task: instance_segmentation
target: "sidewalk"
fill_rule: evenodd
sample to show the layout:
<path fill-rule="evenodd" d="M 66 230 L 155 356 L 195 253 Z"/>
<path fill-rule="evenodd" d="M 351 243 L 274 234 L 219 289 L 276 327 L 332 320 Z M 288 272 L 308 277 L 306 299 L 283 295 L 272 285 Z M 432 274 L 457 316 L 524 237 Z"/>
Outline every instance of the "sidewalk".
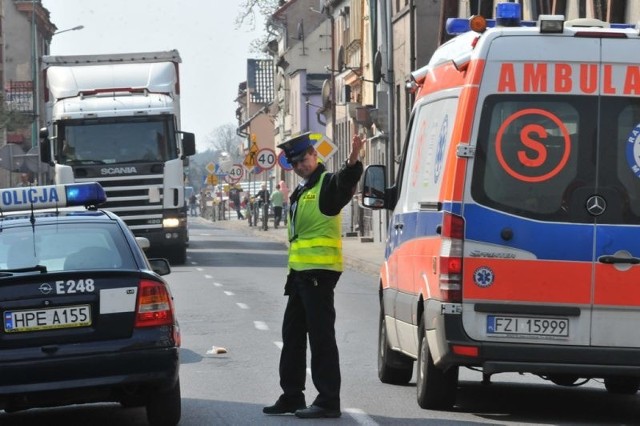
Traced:
<path fill-rule="evenodd" d="M 343 237 L 343 252 L 345 268 L 353 269 L 363 273 L 377 277 L 380 273 L 380 269 L 384 261 L 384 243 L 380 242 L 362 242 L 360 237 Z M 233 212 L 231 220 L 222 220 L 213 222 L 217 226 L 227 229 L 239 230 L 247 234 L 252 234 L 258 237 L 277 241 L 287 243 L 287 231 L 286 226 L 280 226 L 277 230 L 273 226 L 273 222 L 269 222 L 269 228 L 265 231 L 261 227 L 249 226 L 247 220 L 238 220 Z M 189 220 L 209 220 L 201 217 L 189 217 Z"/>

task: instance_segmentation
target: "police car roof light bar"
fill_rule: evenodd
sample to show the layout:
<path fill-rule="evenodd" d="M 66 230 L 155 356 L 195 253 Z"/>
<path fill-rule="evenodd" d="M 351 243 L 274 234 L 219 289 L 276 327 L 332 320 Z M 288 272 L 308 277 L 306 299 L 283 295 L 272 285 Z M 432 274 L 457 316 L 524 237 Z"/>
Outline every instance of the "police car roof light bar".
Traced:
<path fill-rule="evenodd" d="M 0 212 L 35 210 L 80 206 L 88 207 L 91 206 L 97 206 L 106 202 L 106 195 L 104 190 L 100 184 L 95 182 L 83 183 L 61 185 L 31 186 L 27 187 L 7 188 L 0 190 Z"/>

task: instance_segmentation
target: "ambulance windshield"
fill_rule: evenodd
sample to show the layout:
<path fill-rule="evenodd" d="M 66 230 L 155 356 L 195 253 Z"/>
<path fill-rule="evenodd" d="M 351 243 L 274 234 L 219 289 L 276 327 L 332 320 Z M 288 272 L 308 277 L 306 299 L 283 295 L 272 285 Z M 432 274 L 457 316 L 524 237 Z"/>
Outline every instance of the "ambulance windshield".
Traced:
<path fill-rule="evenodd" d="M 563 96 L 551 95 L 494 95 L 486 98 L 483 106 L 473 169 L 472 196 L 478 203 L 517 215 L 543 220 L 575 222 L 593 222 L 594 217 L 585 210 L 586 199 L 595 194 L 603 196 L 610 207 L 598 219 L 598 223 L 640 223 L 640 99 L 623 97 Z"/>

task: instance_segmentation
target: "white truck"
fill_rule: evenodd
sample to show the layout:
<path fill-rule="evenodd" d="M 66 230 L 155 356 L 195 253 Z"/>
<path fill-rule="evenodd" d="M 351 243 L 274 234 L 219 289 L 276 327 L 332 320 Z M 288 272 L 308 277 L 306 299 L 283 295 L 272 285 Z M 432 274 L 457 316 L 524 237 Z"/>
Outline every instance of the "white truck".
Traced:
<path fill-rule="evenodd" d="M 177 50 L 159 52 L 66 56 L 43 56 L 42 63 L 44 78 L 47 127 L 41 130 L 40 156 L 42 161 L 50 165 L 55 183 L 60 184 L 78 182 L 97 181 L 104 187 L 108 199 L 105 208 L 119 215 L 136 235 L 146 237 L 151 243 L 150 252 L 179 264 L 185 262 L 188 239 L 185 194 L 185 169 L 189 156 L 195 154 L 195 138 L 193 133 L 183 132 L 180 127 L 180 102 L 179 65 L 181 60 Z"/>

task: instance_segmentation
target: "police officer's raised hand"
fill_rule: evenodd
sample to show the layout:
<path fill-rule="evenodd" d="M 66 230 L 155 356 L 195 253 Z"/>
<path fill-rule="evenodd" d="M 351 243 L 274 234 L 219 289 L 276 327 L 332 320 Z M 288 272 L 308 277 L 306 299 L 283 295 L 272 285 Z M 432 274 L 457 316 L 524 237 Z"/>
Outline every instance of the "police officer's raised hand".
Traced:
<path fill-rule="evenodd" d="M 362 148 L 366 142 L 366 138 L 362 137 L 356 133 L 352 139 L 352 147 L 351 152 L 346 163 L 350 166 L 353 166 L 357 162 L 359 158 L 360 152 Z"/>

